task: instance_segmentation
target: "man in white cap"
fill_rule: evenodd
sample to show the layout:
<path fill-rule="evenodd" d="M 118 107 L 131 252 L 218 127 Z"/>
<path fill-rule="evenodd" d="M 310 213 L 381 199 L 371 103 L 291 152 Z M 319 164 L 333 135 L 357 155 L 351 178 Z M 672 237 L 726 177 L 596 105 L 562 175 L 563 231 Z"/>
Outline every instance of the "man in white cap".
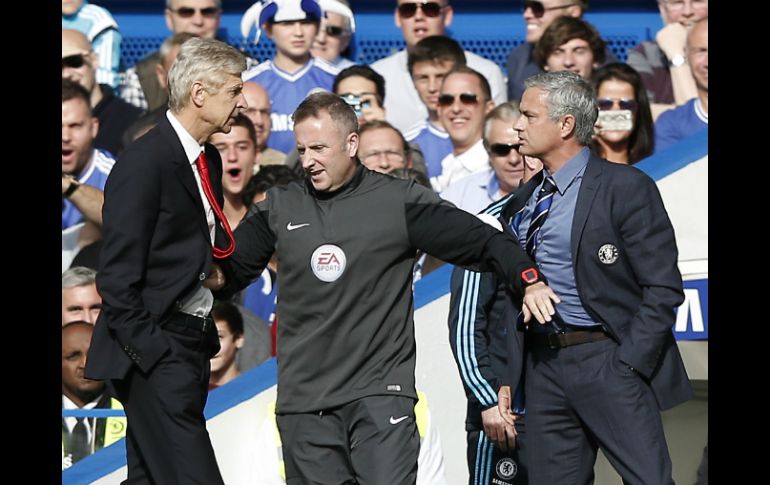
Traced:
<path fill-rule="evenodd" d="M 317 0 L 270 0 L 264 3 L 258 3 L 247 10 L 241 22 L 241 30 L 245 38 L 255 23 L 257 27 L 257 43 L 262 30 L 275 42 L 276 52 L 274 59 L 264 62 L 243 74 L 244 81 L 253 81 L 263 86 L 267 92 L 272 103 L 272 111 L 271 115 L 272 127 L 266 146 L 284 153 L 290 152 L 295 146 L 291 115 L 303 99 L 314 89 L 331 90 L 333 82 L 338 70 L 324 61 L 312 57 L 310 50 L 318 31 L 323 12 Z"/>
<path fill-rule="evenodd" d="M 355 18 L 347 0 L 318 0 L 324 13 L 319 30 L 312 45 L 311 54 L 315 57 L 323 59 L 339 69 L 343 69 L 355 64 L 351 59 L 341 56 L 348 50 L 355 28 Z"/>

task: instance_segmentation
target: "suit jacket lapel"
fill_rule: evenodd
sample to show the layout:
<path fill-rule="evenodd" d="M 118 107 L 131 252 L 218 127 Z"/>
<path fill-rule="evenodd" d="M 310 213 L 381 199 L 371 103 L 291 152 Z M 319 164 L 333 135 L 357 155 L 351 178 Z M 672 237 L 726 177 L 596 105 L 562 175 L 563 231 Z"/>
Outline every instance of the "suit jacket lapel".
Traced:
<path fill-rule="evenodd" d="M 199 215 L 197 218 L 199 227 L 206 235 L 206 239 L 210 240 L 208 224 L 206 219 L 205 212 L 196 180 L 192 171 L 193 169 L 188 161 L 180 140 L 167 118 L 163 117 L 159 125 L 166 133 L 167 137 L 171 140 L 173 153 L 172 162 L 176 165 L 175 172 L 178 178 L 193 202 Z"/>
<path fill-rule="evenodd" d="M 510 225 L 513 217 L 518 212 L 524 207 L 538 185 L 542 183 L 544 175 L 542 170 L 536 174 L 526 183 L 520 186 L 512 193 L 512 197 L 503 210 L 503 217 L 507 225 Z"/>
<path fill-rule="evenodd" d="M 571 250 L 573 265 L 577 260 L 577 251 L 591 206 L 594 200 L 601 182 L 600 177 L 602 170 L 601 158 L 591 155 L 588 161 L 578 195 L 571 231 Z"/>

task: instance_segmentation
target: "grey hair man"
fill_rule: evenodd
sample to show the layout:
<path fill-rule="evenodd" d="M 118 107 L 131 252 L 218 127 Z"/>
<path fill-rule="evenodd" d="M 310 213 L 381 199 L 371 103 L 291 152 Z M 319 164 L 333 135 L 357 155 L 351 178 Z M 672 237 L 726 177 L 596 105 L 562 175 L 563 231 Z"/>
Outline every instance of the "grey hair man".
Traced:
<path fill-rule="evenodd" d="M 126 444 L 129 482 L 215 485 L 223 483 L 206 428 L 203 410 L 206 402 L 211 358 L 220 348 L 215 325 L 209 314 L 214 301 L 206 280 L 215 259 L 226 257 L 234 248 L 232 233 L 222 210 L 222 163 L 217 149 L 206 141 L 215 132 L 230 132 L 236 117 L 246 108 L 241 77 L 247 63 L 238 50 L 214 39 L 195 38 L 185 42 L 168 74 L 170 109 L 156 127 L 128 147 L 116 163 L 105 188 L 103 215 L 103 242 L 97 286 L 104 300 L 102 313 L 96 324 L 86 366 L 86 378 L 107 380 L 124 406 L 129 423 Z"/>
<path fill-rule="evenodd" d="M 520 107 L 522 115 L 513 127 L 519 133 L 520 154 L 539 158 L 545 168 L 513 193 L 500 214 L 541 270 L 560 300 L 550 325 L 528 324 L 527 314 L 521 323 L 525 351 L 509 356 L 510 365 L 523 365 L 528 449 L 554 452 L 528 454 L 529 484 L 590 483 L 599 446 L 626 483 L 673 484 L 671 463 L 659 412 L 688 400 L 693 393 L 672 332 L 676 309 L 684 300 L 674 231 L 654 180 L 632 166 L 608 162 L 592 154 L 588 147 L 598 113 L 592 87 L 576 73 L 561 71 L 529 77 Z M 509 386 L 502 386 L 498 392 L 499 410 L 509 425 L 515 425 Z"/>
<path fill-rule="evenodd" d="M 102 308 L 102 300 L 97 290 L 95 281 L 96 271 L 90 268 L 75 265 L 62 273 L 62 326 L 69 322 L 79 320 L 94 324 Z"/>

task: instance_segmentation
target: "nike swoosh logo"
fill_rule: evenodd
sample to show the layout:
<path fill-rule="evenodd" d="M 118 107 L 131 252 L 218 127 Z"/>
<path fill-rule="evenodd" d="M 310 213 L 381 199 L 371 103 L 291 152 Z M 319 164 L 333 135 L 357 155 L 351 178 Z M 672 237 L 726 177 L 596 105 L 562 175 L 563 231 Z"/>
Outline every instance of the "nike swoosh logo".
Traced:
<path fill-rule="evenodd" d="M 395 418 L 392 416 L 391 415 L 389 421 L 391 425 L 395 425 L 407 419 L 408 418 L 408 414 L 407 416 L 403 416 L 399 418 Z"/>
<path fill-rule="evenodd" d="M 293 226 L 291 222 L 289 222 L 286 227 L 287 231 L 290 231 L 310 225 L 309 223 L 306 223 L 294 225 Z"/>

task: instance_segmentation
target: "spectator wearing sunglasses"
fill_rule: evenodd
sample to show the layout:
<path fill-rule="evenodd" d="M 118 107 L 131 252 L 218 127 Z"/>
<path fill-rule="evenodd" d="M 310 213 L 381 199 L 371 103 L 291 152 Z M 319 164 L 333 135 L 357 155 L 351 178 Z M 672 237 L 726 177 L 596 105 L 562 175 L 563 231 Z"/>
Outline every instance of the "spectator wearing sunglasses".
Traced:
<path fill-rule="evenodd" d="M 656 152 L 664 149 L 698 132 L 708 129 L 708 16 L 695 23 L 687 37 L 686 51 L 687 61 L 690 66 L 697 89 L 698 96 L 684 104 L 661 114 L 655 124 L 655 148 Z"/>
<path fill-rule="evenodd" d="M 621 63 L 610 63 L 594 72 L 593 83 L 597 98 L 597 103 L 600 113 L 591 147 L 594 152 L 602 158 L 618 163 L 632 164 L 652 154 L 654 145 L 653 122 L 648 99 L 639 74 L 631 66 Z M 612 126 L 602 126 L 603 112 L 609 112 L 622 116 L 609 120 L 620 122 L 630 121 L 630 127 Z"/>
<path fill-rule="evenodd" d="M 166 0 L 166 5 L 164 13 L 167 28 L 174 34 L 187 33 L 204 38 L 214 38 L 219 30 L 221 18 L 221 0 Z M 168 95 L 165 88 L 158 81 L 156 73 L 157 66 L 163 63 L 164 58 L 159 49 L 149 53 L 134 66 L 125 71 L 121 88 L 121 98 L 136 106 L 151 111 L 160 107 L 166 107 L 168 100 Z"/>
<path fill-rule="evenodd" d="M 551 72 L 562 71 L 572 71 L 579 75 L 586 80 L 590 79 L 594 69 L 604 61 L 606 45 L 594 27 L 582 19 L 564 16 L 554 20 L 545 31 L 534 49 L 533 56 L 537 64 L 545 71 Z"/>
<path fill-rule="evenodd" d="M 97 5 L 89 4 L 87 0 L 62 0 L 62 28 L 77 30 L 85 35 L 91 44 L 100 61 L 96 74 L 97 83 L 109 85 L 113 89 L 118 88 L 122 36 L 118 29 L 118 25 L 108 10 Z"/>
<path fill-rule="evenodd" d="M 441 173 L 431 179 L 431 184 L 436 192 L 440 193 L 452 184 L 474 173 L 485 171 L 490 168 L 488 156 L 483 145 L 483 129 L 485 117 L 495 106 L 491 98 L 489 82 L 482 74 L 467 66 L 462 66 L 456 68 L 444 78 L 438 98 L 438 111 L 439 119 L 448 132 L 454 150 L 441 161 Z"/>
<path fill-rule="evenodd" d="M 680 105 L 697 96 L 697 89 L 693 80 L 691 70 L 685 58 L 685 49 L 687 32 L 696 21 L 708 16 L 708 0 L 658 0 L 658 6 L 664 26 L 656 34 L 654 41 L 645 41 L 628 51 L 627 63 L 639 72 L 651 104 L 654 120 L 662 112 L 675 106 Z"/>
<path fill-rule="evenodd" d="M 350 42 L 355 31 L 355 20 L 347 0 L 318 0 L 324 13 L 319 29 L 311 48 L 311 55 L 323 59 L 338 69 L 343 69 L 356 64 L 348 58 Z"/>
<path fill-rule="evenodd" d="M 108 151 L 113 159 L 122 149 L 122 135 L 135 120 L 142 114 L 141 110 L 127 103 L 115 95 L 111 87 L 106 84 L 97 84 L 96 73 L 100 60 L 85 35 L 76 30 L 68 29 L 62 29 L 62 77 L 77 82 L 88 92 L 93 115 L 99 120 L 99 128 L 94 141 L 95 147 Z"/>
<path fill-rule="evenodd" d="M 483 143 L 490 165 L 489 169 L 470 175 L 451 185 L 441 193 L 441 197 L 453 203 L 459 208 L 474 214 L 478 213 L 490 204 L 507 195 L 518 187 L 524 175 L 524 159 L 518 152 L 518 134 L 511 128 L 521 115 L 516 101 L 509 101 L 496 107 L 485 116 L 483 131 Z"/>
<path fill-rule="evenodd" d="M 441 161 L 452 152 L 452 143 L 438 116 L 438 98 L 442 82 L 445 76 L 455 68 L 466 65 L 466 60 L 464 52 L 460 45 L 453 39 L 443 36 L 430 36 L 419 41 L 409 53 L 407 63 L 412 80 L 421 100 L 428 110 L 428 118 L 422 121 L 405 132 L 404 135 L 410 143 L 417 143 L 424 154 L 428 177 L 438 176 L 441 172 Z"/>
<path fill-rule="evenodd" d="M 321 59 L 313 58 L 310 51 L 313 42 L 318 32 L 323 12 L 316 0 L 270 0 L 261 6 L 257 4 L 244 14 L 244 22 L 249 23 L 251 18 L 257 25 L 258 37 L 262 30 L 275 43 L 276 51 L 275 57 L 244 73 L 243 79 L 261 84 L 267 92 L 272 103 L 272 120 L 271 133 L 266 143 L 269 147 L 287 154 L 296 146 L 291 115 L 308 93 L 316 89 L 331 90 L 338 69 Z"/>
<path fill-rule="evenodd" d="M 372 67 L 384 77 L 389 92 L 398 94 L 387 98 L 385 105 L 388 121 L 404 133 L 415 125 L 429 117 L 428 108 L 423 104 L 411 78 L 408 66 L 408 54 L 422 38 L 437 35 L 446 35 L 446 29 L 451 25 L 453 18 L 453 9 L 447 0 L 436 0 L 425 2 L 417 2 L 405 0 L 398 0 L 394 15 L 395 25 L 401 29 L 407 48 L 373 63 Z M 492 99 L 496 105 L 506 101 L 505 85 L 502 71 L 495 63 L 469 51 L 464 51 L 468 66 L 481 73 L 491 86 Z"/>
<path fill-rule="evenodd" d="M 533 55 L 534 48 L 550 24 L 556 19 L 563 16 L 576 17 L 581 17 L 588 8 L 588 0 L 553 0 L 531 1 L 524 1 L 522 14 L 526 29 L 526 37 L 525 42 L 512 49 L 507 61 L 508 85 L 508 98 L 514 100 L 520 100 L 524 90 L 524 81 L 529 77 L 543 72 L 541 67 L 535 61 Z M 616 62 L 619 60 L 607 49 L 605 55 L 606 62 Z"/>

